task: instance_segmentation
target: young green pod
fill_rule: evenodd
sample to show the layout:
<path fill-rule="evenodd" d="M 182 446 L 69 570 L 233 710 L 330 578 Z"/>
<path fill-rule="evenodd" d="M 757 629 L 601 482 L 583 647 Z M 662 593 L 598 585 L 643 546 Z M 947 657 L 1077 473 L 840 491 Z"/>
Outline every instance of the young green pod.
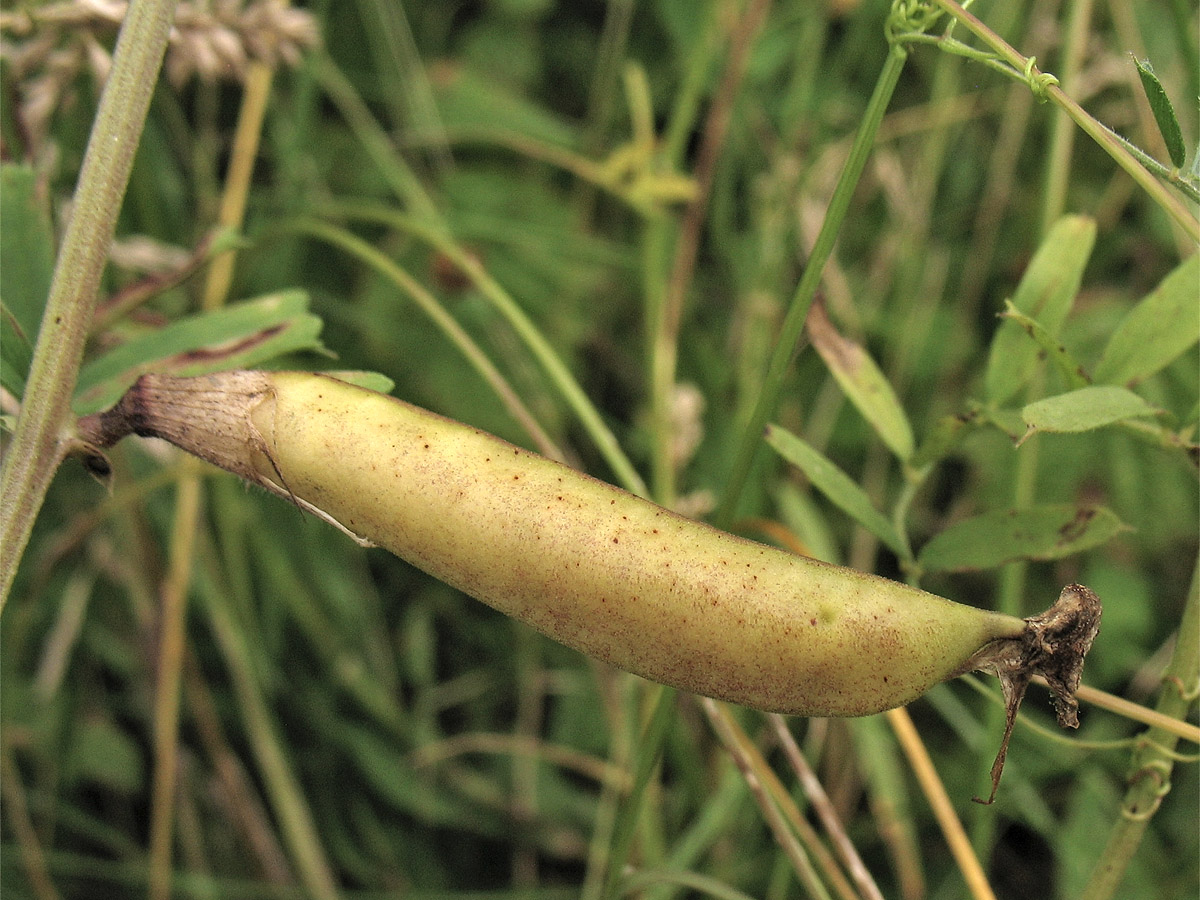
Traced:
<path fill-rule="evenodd" d="M 120 403 L 81 430 L 100 446 L 128 432 L 162 437 L 309 510 L 569 646 L 648 679 L 762 710 L 812 716 L 860 716 L 906 704 L 943 680 L 977 667 L 996 669 L 992 649 L 1027 640 L 1030 622 L 956 603 L 890 580 L 800 557 L 713 529 L 463 424 L 327 376 L 307 373 L 233 372 L 190 379 L 145 375 Z"/>

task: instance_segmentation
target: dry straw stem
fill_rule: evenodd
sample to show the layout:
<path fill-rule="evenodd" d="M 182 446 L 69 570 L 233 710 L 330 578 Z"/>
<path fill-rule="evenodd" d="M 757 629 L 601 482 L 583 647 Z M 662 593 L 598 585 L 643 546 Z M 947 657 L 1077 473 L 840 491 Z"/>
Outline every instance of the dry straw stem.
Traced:
<path fill-rule="evenodd" d="M 904 708 L 888 711 L 886 715 L 924 793 L 928 799 L 935 817 L 946 839 L 947 844 L 963 876 L 971 896 L 975 900 L 996 900 L 985 873 L 974 851 L 943 784 L 911 718 Z"/>
<path fill-rule="evenodd" d="M 151 900 L 166 900 L 170 892 L 179 746 L 178 741 L 181 671 L 184 654 L 186 612 L 193 565 L 193 553 L 202 500 L 201 472 L 195 460 L 188 459 L 183 467 L 177 487 L 174 525 L 172 529 L 168 576 L 161 590 L 161 621 L 159 629 L 159 663 L 156 674 L 154 729 L 154 767 L 151 815 L 148 895 Z M 219 214 L 219 225 L 238 230 L 242 224 L 274 69 L 268 64 L 257 60 L 250 62 Z M 217 256 L 208 270 L 202 307 L 208 311 L 223 307 L 231 284 L 236 252 L 231 250 Z"/>
<path fill-rule="evenodd" d="M 812 829 L 795 808 L 793 802 L 753 743 L 737 725 L 723 705 L 709 698 L 701 698 L 702 708 L 720 739 L 741 772 L 771 832 L 810 896 L 819 900 L 830 900 L 830 896 L 798 835 L 805 838 L 805 844 L 827 861 L 824 869 L 827 877 L 843 897 L 853 895 L 848 882 L 824 850 Z M 790 818 L 783 812 L 788 806 L 795 810 Z"/>
<path fill-rule="evenodd" d="M 823 786 L 812 769 L 783 718 L 772 714 L 769 721 L 793 770 L 796 774 L 804 791 L 860 893 L 865 900 L 883 900 L 882 894 L 846 832 L 839 817 Z"/>

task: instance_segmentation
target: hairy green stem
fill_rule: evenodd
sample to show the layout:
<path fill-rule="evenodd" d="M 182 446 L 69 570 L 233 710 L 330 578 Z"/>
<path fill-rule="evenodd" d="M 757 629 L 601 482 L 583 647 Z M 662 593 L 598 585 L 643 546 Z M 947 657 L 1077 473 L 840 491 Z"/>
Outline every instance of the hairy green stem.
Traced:
<path fill-rule="evenodd" d="M 0 474 L 0 610 L 5 603 L 19 562 L 55 471 L 69 447 L 70 403 L 93 315 L 97 292 L 146 116 L 164 54 L 177 0 L 135 0 L 129 8 L 115 49 L 112 68 L 103 91 L 83 161 L 70 218 L 56 262 L 44 314 L 33 356 L 20 416 Z"/>
<path fill-rule="evenodd" d="M 892 43 L 827 210 L 825 218 L 786 315 L 756 404 L 740 440 L 721 503 L 714 516 L 714 524 L 727 529 L 735 516 L 736 507 L 749 475 L 767 421 L 774 414 L 783 388 L 786 372 L 792 360 L 826 263 L 830 257 L 839 231 L 907 57 L 907 52 L 900 44 Z"/>
<path fill-rule="evenodd" d="M 1171 775 L 1175 760 L 1174 751 L 1179 739 L 1177 735 L 1165 729 L 1155 727 L 1147 730 L 1139 740 L 1131 762 L 1128 788 L 1116 822 L 1080 900 L 1108 900 L 1115 895 L 1153 817 L 1171 787 Z M 1200 663 L 1200 564 L 1195 571 L 1181 619 L 1174 654 L 1164 674 L 1162 692 L 1156 707 L 1157 712 L 1176 719 L 1184 719 L 1196 700 L 1200 685 L 1197 675 Z"/>

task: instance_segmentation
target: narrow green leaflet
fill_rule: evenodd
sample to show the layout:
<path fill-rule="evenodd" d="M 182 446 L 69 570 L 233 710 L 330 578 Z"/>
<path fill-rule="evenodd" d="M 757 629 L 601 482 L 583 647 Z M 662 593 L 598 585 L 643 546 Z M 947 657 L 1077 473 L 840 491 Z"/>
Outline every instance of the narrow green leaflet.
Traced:
<path fill-rule="evenodd" d="M 1140 60 L 1135 57 L 1133 59 L 1149 104 L 1165 143 L 1171 160 L 1175 167 L 1181 168 L 1186 160 L 1186 148 L 1181 128 L 1169 98 L 1155 73 L 1148 59 Z"/>
<path fill-rule="evenodd" d="M 1129 419 L 1156 415 L 1160 412 L 1137 395 L 1123 388 L 1105 385 L 1087 387 L 1039 400 L 1024 407 L 1020 413 L 1028 429 L 1025 437 L 1039 431 L 1062 433 L 1075 433 L 1089 431 Z"/>
<path fill-rule="evenodd" d="M 1069 312 L 1082 280 L 1082 276 L 1094 245 L 1096 230 L 1095 221 L 1083 216 L 1065 216 L 1057 221 L 1034 255 L 1012 298 L 1012 305 L 1023 314 L 1037 320 L 1051 338 L 1056 338 Z M 991 343 L 986 372 L 986 395 L 993 404 L 1001 406 L 1014 397 L 1036 370 L 1040 348 L 1014 320 L 1001 321 Z"/>
<path fill-rule="evenodd" d="M 32 168 L 24 165 L 0 164 L 0 270 L 2 298 L 0 302 L 0 345 L 3 349 L 3 360 L 0 366 L 0 384 L 17 398 L 23 395 L 26 376 L 52 277 L 54 260 L 54 234 L 47 206 L 37 189 L 36 176 Z"/>
<path fill-rule="evenodd" d="M 839 334 L 828 317 L 823 304 L 818 300 L 812 304 L 807 321 L 807 329 L 814 348 L 821 357 L 848 398 L 898 458 L 905 461 L 912 456 L 914 449 L 914 437 L 908 419 L 892 387 L 874 361 L 861 346 Z"/>
<path fill-rule="evenodd" d="M 32 346 L 26 334 L 17 321 L 16 317 L 4 302 L 0 299 L 0 385 L 14 397 L 23 397 L 27 375 L 32 361 Z"/>
<path fill-rule="evenodd" d="M 322 370 L 322 374 L 327 375 L 350 384 L 380 393 L 388 394 L 395 388 L 395 381 L 379 372 L 356 370 Z"/>
<path fill-rule="evenodd" d="M 1073 389 L 1086 386 L 1090 381 L 1083 368 L 1062 344 L 1052 337 L 1037 320 L 1020 312 L 1010 301 L 1006 301 L 1006 311 L 1002 315 L 1005 319 L 1009 319 L 1021 326 L 1038 345 L 1059 371 L 1068 386 Z"/>
<path fill-rule="evenodd" d="M 785 460 L 799 468 L 814 486 L 838 507 L 878 538 L 901 558 L 909 559 L 911 555 L 894 526 L 873 504 L 863 490 L 835 464 L 802 439 L 777 425 L 767 425 L 765 439 Z"/>
<path fill-rule="evenodd" d="M 1166 276 L 1157 288 L 1137 303 L 1126 315 L 1112 335 L 1095 370 L 1095 380 L 1107 383 L 1125 385 L 1138 382 L 1158 372 L 1200 340 L 1200 255 L 1193 254 Z"/>
<path fill-rule="evenodd" d="M 321 319 L 307 312 L 308 296 L 301 290 L 288 290 L 247 301 L 212 312 L 199 314 L 176 321 L 162 329 L 124 344 L 85 365 L 81 371 L 73 407 L 76 414 L 83 415 L 103 409 L 113 404 L 140 375 L 150 371 L 184 375 L 197 375 L 234 368 L 248 368 L 283 354 L 304 350 L 323 351 L 318 336 L 322 326 Z"/>
<path fill-rule="evenodd" d="M 1017 560 L 1045 561 L 1063 558 L 1103 544 L 1127 527 L 1108 508 L 1070 504 L 1048 504 L 1025 509 L 988 512 L 957 523 L 940 532 L 925 544 L 918 555 L 918 563 L 924 571 L 970 571 L 988 569 Z"/>

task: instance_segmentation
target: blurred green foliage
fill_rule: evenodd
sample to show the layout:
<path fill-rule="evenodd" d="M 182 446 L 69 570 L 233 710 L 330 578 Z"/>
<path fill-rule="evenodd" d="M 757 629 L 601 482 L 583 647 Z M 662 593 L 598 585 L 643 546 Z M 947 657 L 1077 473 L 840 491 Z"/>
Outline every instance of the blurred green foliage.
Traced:
<path fill-rule="evenodd" d="M 1054 110 L 980 64 L 914 47 L 826 273 L 822 292 L 834 326 L 872 365 L 866 387 L 804 348 L 788 373 L 773 444 L 801 435 L 811 483 L 764 445 L 740 508 L 748 535 L 773 518 L 820 555 L 903 579 L 934 535 L 956 537 L 1014 507 L 1101 510 L 1106 540 L 1069 555 L 1030 552 L 1017 577 L 974 564 L 944 536 L 923 586 L 962 601 L 1028 615 L 1047 606 L 1064 582 L 1085 582 L 1106 601 L 1104 624 L 1085 672 L 1086 683 L 1152 707 L 1195 570 L 1197 550 L 1196 430 L 1195 247 L 1081 134 L 1069 159 L 1065 231 L 1039 234 Z M 670 194 L 685 188 L 722 82 L 741 5 L 653 2 L 324 3 L 308 4 L 323 45 L 275 76 L 230 300 L 234 333 L 198 315 L 202 276 L 168 286 L 93 337 L 91 372 L 126 373 L 155 355 L 137 350 L 182 333 L 161 355 L 268 327 L 246 301 L 290 297 L 286 320 L 302 332 L 271 365 L 376 371 L 395 381 L 395 395 L 525 444 L 530 439 L 446 334 L 378 269 L 293 227 L 306 216 L 364 237 L 427 289 L 493 362 L 566 456 L 603 479 L 614 474 L 555 381 L 493 302 L 419 232 L 354 214 L 352 207 L 402 212 L 470 254 L 534 324 L 642 473 L 654 467 L 650 326 L 686 205 Z M 646 685 L 593 665 L 378 551 L 365 550 L 285 504 L 213 473 L 206 488 L 190 593 L 180 726 L 174 897 L 305 897 L 281 819 L 297 805 L 312 815 L 326 862 L 347 898 L 567 898 L 595 888 L 638 757 Z M 40 896 L 31 846 L 63 898 L 145 895 L 158 600 L 171 541 L 178 456 L 130 441 L 115 450 L 109 491 L 70 461 L 62 468 L 25 555 L 0 634 L 4 812 L 0 859 L 6 891 Z M 788 302 L 884 56 L 887 2 L 780 2 L 753 38 L 718 158 L 677 342 L 679 382 L 694 386 L 703 406 L 678 407 L 698 439 L 674 461 L 681 500 L 702 513 L 721 490 Z M 1077 897 L 1097 861 L 1101 835 L 1118 820 L 1137 723 L 1093 707 L 1069 742 L 1019 725 L 996 805 L 974 806 L 998 738 L 995 704 L 960 682 L 939 687 L 910 709 L 1000 897 Z M 682 696 L 630 856 L 646 897 L 803 895 L 743 781 L 692 699 Z M 5 57 L 2 130 L 7 159 L 3 203 L 5 388 L 20 393 L 32 299 L 45 290 L 54 218 L 73 185 L 97 91 L 86 66 L 72 72 L 41 134 L 26 127 L 37 70 Z M 963 883 L 888 730 L 877 721 L 791 723 L 884 895 L 941 897 L 963 897 Z M 241 94 L 238 81 L 193 79 L 158 89 L 118 229 L 119 248 L 150 237 L 152 270 L 171 267 L 213 228 Z M 1128 52 L 1147 59 L 1194 139 L 1195 12 L 1150 2 L 1125 15 L 1096 11 L 1076 84 L 1089 111 L 1154 154 L 1157 131 Z M 1198 888 L 1195 745 L 1150 824 L 1120 897 L 1193 898 Z M 1044 362 L 1048 340 L 1089 374 L 1136 393 L 1153 417 L 1084 418 L 1085 429 L 1047 427 L 1024 441 L 1029 404 L 1076 389 L 1068 369 Z M 1047 72 L 1060 72 L 1057 7 L 1039 2 L 978 2 L 972 11 Z M 1049 321 L 1026 291 L 1031 260 L 1074 269 Z M 638 97 L 622 78 L 627 61 L 644 71 L 656 148 L 639 143 Z M 736 712 L 790 787 L 795 782 L 758 713 Z M 147 267 L 118 253 L 105 281 L 112 295 L 137 283 Z M 914 441 L 897 460 L 879 434 L 880 416 L 900 416 Z M 1007 299 L 1043 330 L 1041 345 L 1014 321 L 999 321 Z M 1036 687 L 1024 715 L 1043 726 L 1053 719 Z M 113 351 L 136 358 L 108 372 L 96 360 Z M 894 395 L 872 408 L 876 378 Z M 617 172 L 643 176 L 639 194 Z"/>

